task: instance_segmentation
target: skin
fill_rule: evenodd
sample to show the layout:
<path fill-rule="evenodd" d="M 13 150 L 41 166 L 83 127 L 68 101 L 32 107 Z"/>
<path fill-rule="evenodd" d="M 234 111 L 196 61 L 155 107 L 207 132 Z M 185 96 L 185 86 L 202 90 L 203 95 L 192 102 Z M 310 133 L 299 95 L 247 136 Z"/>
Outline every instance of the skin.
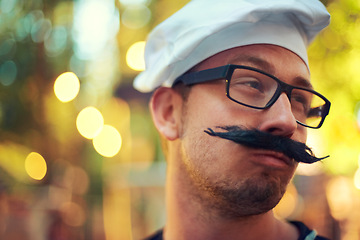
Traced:
<path fill-rule="evenodd" d="M 213 137 L 203 133 L 205 129 L 219 126 L 236 125 L 252 128 L 287 137 L 300 142 L 306 142 L 306 129 L 295 122 L 287 96 L 283 93 L 271 108 L 264 110 L 258 110 L 242 106 L 229 100 L 225 95 L 225 81 L 219 80 L 192 86 L 185 100 L 177 89 L 162 87 L 156 90 L 150 102 L 150 107 L 155 125 L 162 137 L 166 139 L 168 164 L 166 189 L 167 219 L 164 235 L 165 240 L 194 239 L 247 239 L 297 239 L 299 233 L 293 226 L 274 217 L 272 210 L 282 197 L 293 175 L 298 163 L 279 154 L 263 150 L 250 149 L 220 138 Z M 310 87 L 310 76 L 307 66 L 296 54 L 279 46 L 269 45 L 251 45 L 231 49 L 217 54 L 198 64 L 194 70 L 198 71 L 228 64 L 236 64 L 256 67 L 277 77 L 288 84 Z"/>

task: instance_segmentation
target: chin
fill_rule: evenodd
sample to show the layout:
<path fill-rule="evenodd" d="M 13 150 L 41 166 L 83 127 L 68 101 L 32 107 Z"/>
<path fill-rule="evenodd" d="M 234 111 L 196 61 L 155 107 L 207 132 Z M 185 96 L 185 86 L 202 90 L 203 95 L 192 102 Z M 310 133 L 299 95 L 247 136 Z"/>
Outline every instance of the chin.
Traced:
<path fill-rule="evenodd" d="M 253 215 L 257 215 L 265 213 L 273 209 L 278 204 L 286 190 L 287 182 L 283 183 L 278 179 L 273 178 L 265 174 L 261 175 L 263 176 L 254 177 L 236 185 L 235 187 L 223 186 L 215 186 L 211 195 L 213 199 L 209 202 L 214 202 L 213 206 L 220 215 L 227 218 L 241 218 Z"/>

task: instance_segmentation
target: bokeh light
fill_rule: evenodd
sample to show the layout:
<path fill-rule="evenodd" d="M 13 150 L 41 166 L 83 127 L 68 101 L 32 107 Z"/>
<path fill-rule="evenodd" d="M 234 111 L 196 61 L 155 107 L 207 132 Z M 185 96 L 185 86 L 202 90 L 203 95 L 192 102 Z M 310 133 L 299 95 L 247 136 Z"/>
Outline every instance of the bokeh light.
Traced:
<path fill-rule="evenodd" d="M 100 111 L 94 107 L 89 106 L 80 111 L 80 112 L 77 117 L 76 122 L 77 129 L 82 136 L 88 139 L 92 139 L 100 133 L 104 125 L 104 119 Z"/>
<path fill-rule="evenodd" d="M 145 41 L 139 41 L 130 46 L 130 47 L 127 52 L 126 57 L 126 61 L 129 67 L 134 70 L 139 71 L 143 71 L 145 68 L 144 56 L 145 46 Z"/>
<path fill-rule="evenodd" d="M 285 218 L 289 218 L 295 211 L 300 197 L 297 192 L 296 187 L 292 183 L 288 186 L 287 190 L 284 195 L 279 204 L 275 207 L 274 212 L 278 217 L 285 219 Z"/>
<path fill-rule="evenodd" d="M 0 1 L 0 8 L 1 12 L 5 14 L 7 13 L 11 13 L 13 10 L 16 4 L 17 4 L 17 0 L 8 0 L 6 1 Z"/>
<path fill-rule="evenodd" d="M 344 177 L 337 177 L 330 180 L 326 188 L 326 193 L 329 203 L 330 210 L 332 215 L 335 219 L 342 220 L 349 216 L 353 208 L 353 204 L 352 189 L 353 186 L 350 180 Z"/>
<path fill-rule="evenodd" d="M 16 23 L 16 28 L 15 35 L 17 40 L 21 41 L 25 39 L 29 34 L 31 30 L 31 26 L 33 23 L 33 15 L 30 13 L 19 19 Z"/>
<path fill-rule="evenodd" d="M 58 26 L 53 28 L 49 38 L 47 38 L 44 44 L 47 56 L 53 57 L 57 56 L 62 53 L 65 49 L 67 45 L 67 41 L 68 33 L 66 28 L 62 26 Z"/>
<path fill-rule="evenodd" d="M 65 172 L 64 179 L 64 183 L 68 188 L 72 190 L 72 192 L 78 194 L 78 195 L 82 195 L 86 193 L 89 187 L 89 183 L 90 183 L 89 177 L 87 173 L 83 168 L 79 167 L 68 167 Z"/>
<path fill-rule="evenodd" d="M 16 42 L 12 35 L 6 37 L 3 37 L 2 41 L 0 41 L 0 56 L 4 56 L 10 53 L 14 50 L 15 50 L 16 44 Z"/>
<path fill-rule="evenodd" d="M 74 73 L 70 72 L 66 72 L 62 74 L 55 80 L 54 87 L 54 92 L 57 98 L 62 102 L 68 102 L 73 100 L 78 95 L 80 88 L 80 82 L 78 78 Z"/>
<path fill-rule="evenodd" d="M 31 29 L 31 36 L 32 40 L 36 43 L 40 43 L 44 41 L 49 37 L 51 33 L 52 27 L 51 21 L 47 19 L 39 19 L 39 20 L 35 22 Z"/>
<path fill-rule="evenodd" d="M 5 86 L 8 86 L 12 84 L 16 80 L 17 72 L 17 67 L 14 61 L 5 61 L 4 63 L 0 65 L 0 83 Z"/>
<path fill-rule="evenodd" d="M 102 130 L 93 140 L 93 145 L 96 151 L 101 155 L 105 157 L 112 157 L 116 155 L 120 150 L 122 143 L 122 139 L 120 134 L 117 129 L 109 125 L 104 125 L 103 129 Z"/>
<path fill-rule="evenodd" d="M 99 1 L 93 0 L 81 0 L 76 2 L 73 33 L 75 44 L 75 52 L 78 57 L 82 59 L 95 59 L 107 45 L 110 38 L 115 36 L 119 29 L 119 15 L 112 1 L 106 0 Z"/>
<path fill-rule="evenodd" d="M 74 227 L 78 227 L 83 225 L 85 223 L 86 217 L 84 209 L 79 204 L 72 202 L 65 202 L 61 207 L 61 215 L 64 222 L 65 223 L 70 226 Z"/>
<path fill-rule="evenodd" d="M 32 178 L 36 180 L 42 180 L 45 176 L 47 172 L 47 165 L 45 160 L 40 154 L 35 152 L 31 152 L 27 157 L 25 161 L 25 169 L 28 175 Z"/>

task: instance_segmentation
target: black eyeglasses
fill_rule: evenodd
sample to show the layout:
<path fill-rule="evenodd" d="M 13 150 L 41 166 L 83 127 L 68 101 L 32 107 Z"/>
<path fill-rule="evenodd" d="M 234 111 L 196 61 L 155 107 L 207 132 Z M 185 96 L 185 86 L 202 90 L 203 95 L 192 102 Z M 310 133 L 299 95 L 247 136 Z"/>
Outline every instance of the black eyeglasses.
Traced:
<path fill-rule="evenodd" d="M 301 87 L 292 86 L 283 82 L 274 76 L 255 68 L 241 65 L 234 65 L 230 64 L 224 66 L 186 74 L 179 77 L 174 81 L 174 84 L 181 82 L 186 85 L 191 85 L 210 81 L 223 79 L 226 80 L 226 94 L 229 99 L 237 103 L 251 108 L 260 109 L 265 109 L 269 108 L 273 105 L 283 92 L 288 96 L 294 116 L 298 124 L 311 128 L 320 128 L 329 112 L 331 103 L 322 95 L 313 90 Z"/>

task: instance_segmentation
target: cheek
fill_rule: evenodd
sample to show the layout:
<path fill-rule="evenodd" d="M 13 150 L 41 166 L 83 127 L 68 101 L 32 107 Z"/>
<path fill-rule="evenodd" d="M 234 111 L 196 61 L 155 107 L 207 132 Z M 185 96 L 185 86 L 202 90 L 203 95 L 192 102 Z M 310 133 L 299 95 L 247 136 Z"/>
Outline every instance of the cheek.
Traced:
<path fill-rule="evenodd" d="M 297 127 L 297 129 L 292 137 L 292 139 L 299 142 L 306 143 L 307 141 L 307 130 L 308 132 L 307 128 L 302 126 L 298 124 Z"/>
<path fill-rule="evenodd" d="M 184 113 L 184 120 L 187 124 L 186 125 L 200 128 L 204 130 L 210 127 L 212 128 L 217 126 L 234 125 L 241 125 L 246 127 L 253 128 L 258 125 L 260 120 L 259 115 L 259 110 L 249 108 L 238 104 L 230 100 L 225 93 L 225 86 L 222 84 L 215 84 L 207 86 L 194 86 L 189 95 Z"/>
<path fill-rule="evenodd" d="M 228 178 L 229 170 L 228 168 L 235 162 L 229 154 L 231 151 L 228 141 L 219 139 L 208 135 L 203 130 L 198 131 L 188 132 L 182 141 L 182 160 L 188 171 L 192 175 L 200 176 L 210 182 L 215 181 L 220 181 Z"/>

